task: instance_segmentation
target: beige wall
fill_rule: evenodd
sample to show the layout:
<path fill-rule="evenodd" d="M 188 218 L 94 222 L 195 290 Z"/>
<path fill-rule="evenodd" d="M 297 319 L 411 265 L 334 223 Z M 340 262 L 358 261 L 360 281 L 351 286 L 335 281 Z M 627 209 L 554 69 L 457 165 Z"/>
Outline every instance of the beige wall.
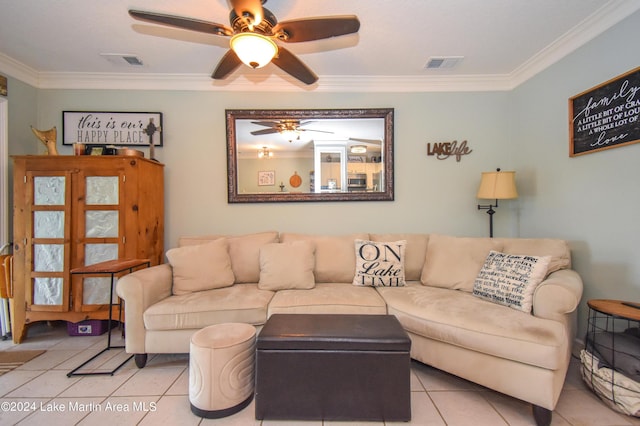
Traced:
<path fill-rule="evenodd" d="M 41 127 L 60 126 L 63 110 L 100 110 L 161 111 L 164 115 L 164 147 L 156 149 L 156 157 L 166 165 L 166 247 L 174 246 L 179 236 L 209 233 L 239 233 L 273 229 L 285 231 L 335 233 L 358 231 L 386 232 L 390 231 L 437 232 L 461 235 L 489 235 L 487 214 L 477 210 L 475 195 L 481 171 L 499 168 L 510 169 L 513 141 L 509 140 L 504 120 L 509 108 L 507 92 L 464 93 L 370 94 L 262 93 L 254 97 L 246 93 L 186 92 L 164 91 L 149 92 L 64 90 L 40 90 L 39 118 Z M 360 107 L 395 107 L 395 202 L 377 202 L 257 204 L 227 204 L 227 190 L 225 108 L 355 108 Z M 426 155 L 427 143 L 467 139 L 472 152 L 458 162 L 453 158 L 441 161 Z M 517 231 L 510 210 L 514 202 L 508 201 L 495 214 L 496 235 L 515 235 Z M 61 147 L 61 153 L 71 153 L 70 147 Z"/>

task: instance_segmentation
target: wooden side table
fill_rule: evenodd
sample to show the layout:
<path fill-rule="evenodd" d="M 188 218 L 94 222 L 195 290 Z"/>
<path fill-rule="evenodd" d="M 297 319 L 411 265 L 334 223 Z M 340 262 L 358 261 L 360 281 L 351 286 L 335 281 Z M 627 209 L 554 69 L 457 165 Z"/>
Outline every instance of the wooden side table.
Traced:
<path fill-rule="evenodd" d="M 598 299 L 592 299 L 587 303 L 590 310 L 614 317 L 636 321 L 640 321 L 640 303 L 630 302 L 618 300 Z"/>
<path fill-rule="evenodd" d="M 122 349 L 126 346 L 111 346 L 111 330 L 113 310 L 113 289 L 116 276 L 125 272 L 130 273 L 138 268 L 150 266 L 150 259 L 118 259 L 98 263 L 82 267 L 72 269 L 70 274 L 85 275 L 110 275 L 109 308 L 107 334 L 108 332 L 107 347 L 68 373 L 66 377 L 90 375 L 112 375 L 135 355 L 132 355 L 111 371 L 101 372 L 76 372 L 80 369 L 92 361 L 103 353 L 111 349 Z M 118 299 L 119 312 L 122 312 L 122 300 Z"/>

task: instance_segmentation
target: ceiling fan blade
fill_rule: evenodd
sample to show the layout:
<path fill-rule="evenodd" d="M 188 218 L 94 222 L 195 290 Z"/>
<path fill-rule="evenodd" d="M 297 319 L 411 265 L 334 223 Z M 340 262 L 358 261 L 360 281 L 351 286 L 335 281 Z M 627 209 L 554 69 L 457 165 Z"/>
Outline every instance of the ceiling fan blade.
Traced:
<path fill-rule="evenodd" d="M 280 131 L 277 129 L 273 129 L 265 129 L 249 132 L 253 135 L 263 135 L 277 133 Z"/>
<path fill-rule="evenodd" d="M 280 46 L 278 54 L 272 59 L 272 63 L 274 64 L 292 76 L 306 84 L 310 85 L 314 83 L 318 80 L 318 76 L 293 54 L 286 49 Z"/>
<path fill-rule="evenodd" d="M 262 126 L 269 127 L 277 126 L 279 123 L 275 121 L 253 121 L 250 123 Z"/>
<path fill-rule="evenodd" d="M 323 133 L 328 133 L 332 134 L 335 132 L 330 131 L 326 131 L 322 130 L 314 129 L 301 128 L 298 130 L 305 131 L 309 131 Z"/>
<path fill-rule="evenodd" d="M 223 79 L 232 72 L 242 63 L 236 54 L 231 48 L 225 54 L 218 64 L 215 70 L 212 75 L 212 79 Z"/>
<path fill-rule="evenodd" d="M 211 34 L 225 36 L 229 36 L 233 35 L 233 30 L 225 25 L 196 19 L 158 13 L 135 10 L 129 10 L 129 14 L 134 18 L 140 20 L 179 28 Z"/>
<path fill-rule="evenodd" d="M 354 33 L 358 31 L 360 27 L 360 23 L 357 17 L 353 15 L 347 16 L 321 17 L 301 19 L 281 22 L 275 25 L 273 29 L 273 34 L 277 36 L 282 40 L 288 42 L 302 42 L 328 38 L 338 36 Z M 284 36 L 279 36 L 280 32 Z"/>
<path fill-rule="evenodd" d="M 250 13 L 252 20 L 251 24 L 257 25 L 263 20 L 264 14 L 261 0 L 230 0 L 230 3 L 235 12 L 238 17 L 246 17 L 246 13 Z"/>

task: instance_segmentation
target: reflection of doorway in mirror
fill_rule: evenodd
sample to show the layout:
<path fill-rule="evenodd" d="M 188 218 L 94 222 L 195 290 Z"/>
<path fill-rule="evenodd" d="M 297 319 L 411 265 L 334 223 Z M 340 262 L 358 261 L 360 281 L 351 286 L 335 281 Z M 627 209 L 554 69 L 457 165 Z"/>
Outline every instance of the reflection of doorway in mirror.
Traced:
<path fill-rule="evenodd" d="M 314 156 L 315 176 L 314 189 L 316 193 L 327 192 L 347 192 L 347 164 L 346 159 L 347 157 L 345 145 L 339 145 L 334 142 L 314 141 Z"/>

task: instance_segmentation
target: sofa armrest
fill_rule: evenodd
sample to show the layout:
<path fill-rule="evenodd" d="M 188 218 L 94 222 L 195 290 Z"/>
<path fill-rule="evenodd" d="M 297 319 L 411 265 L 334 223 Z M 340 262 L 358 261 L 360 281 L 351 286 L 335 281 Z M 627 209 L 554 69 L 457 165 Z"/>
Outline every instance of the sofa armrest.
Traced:
<path fill-rule="evenodd" d="M 582 296 L 583 286 L 581 278 L 576 271 L 569 269 L 563 269 L 551 273 L 535 290 L 533 302 L 533 314 L 538 317 L 562 321 L 564 321 L 565 316 L 575 311 L 579 304 Z"/>
<path fill-rule="evenodd" d="M 127 353 L 141 354 L 146 353 L 145 346 L 145 338 L 146 332 L 143 315 L 147 308 L 171 295 L 172 291 L 172 269 L 168 263 L 140 270 L 120 278 L 117 283 L 116 291 L 119 297 L 124 300 L 125 314 L 125 344 Z"/>

